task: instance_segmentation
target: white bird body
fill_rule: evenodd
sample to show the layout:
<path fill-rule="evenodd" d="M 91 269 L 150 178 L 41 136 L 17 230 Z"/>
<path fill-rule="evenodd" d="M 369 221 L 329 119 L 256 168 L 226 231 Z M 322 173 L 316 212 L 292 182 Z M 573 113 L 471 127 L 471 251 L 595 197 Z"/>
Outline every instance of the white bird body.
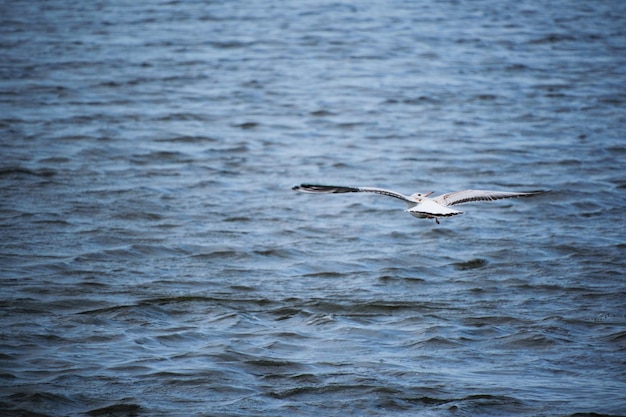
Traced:
<path fill-rule="evenodd" d="M 458 210 L 452 209 L 444 205 L 439 204 L 433 199 L 427 198 L 423 198 L 421 202 L 407 209 L 408 212 L 415 217 L 420 218 L 447 217 L 455 215 L 462 214 L 463 212 Z"/>
<path fill-rule="evenodd" d="M 297 191 L 309 193 L 335 193 L 368 192 L 384 195 L 402 200 L 407 204 L 407 212 L 418 218 L 427 218 L 434 219 L 439 224 L 439 217 L 448 217 L 461 214 L 464 212 L 450 208 L 450 206 L 477 201 L 490 201 L 509 198 L 526 197 L 543 193 L 545 191 L 515 192 L 492 191 L 482 190 L 467 190 L 443 194 L 437 197 L 429 198 L 432 192 L 423 194 L 418 193 L 408 196 L 392 191 L 384 189 L 372 187 L 354 187 L 301 184 L 291 188 Z"/>

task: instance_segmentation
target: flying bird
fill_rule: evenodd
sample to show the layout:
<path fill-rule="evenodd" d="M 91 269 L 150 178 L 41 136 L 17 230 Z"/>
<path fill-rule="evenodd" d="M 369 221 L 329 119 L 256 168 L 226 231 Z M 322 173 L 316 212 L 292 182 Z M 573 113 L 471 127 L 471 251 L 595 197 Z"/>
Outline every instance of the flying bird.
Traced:
<path fill-rule="evenodd" d="M 407 205 L 407 211 L 415 217 L 433 219 L 439 224 L 439 218 L 455 216 L 464 213 L 450 207 L 461 204 L 478 201 L 491 201 L 509 198 L 526 197 L 537 195 L 546 191 L 513 192 L 478 190 L 466 190 L 448 193 L 432 198 L 428 197 L 434 192 L 422 193 L 416 193 L 408 196 L 392 191 L 380 188 L 372 187 L 355 187 L 320 185 L 303 184 L 292 187 L 293 190 L 308 193 L 327 193 L 334 194 L 360 192 L 374 193 L 391 197 L 404 201 Z"/>

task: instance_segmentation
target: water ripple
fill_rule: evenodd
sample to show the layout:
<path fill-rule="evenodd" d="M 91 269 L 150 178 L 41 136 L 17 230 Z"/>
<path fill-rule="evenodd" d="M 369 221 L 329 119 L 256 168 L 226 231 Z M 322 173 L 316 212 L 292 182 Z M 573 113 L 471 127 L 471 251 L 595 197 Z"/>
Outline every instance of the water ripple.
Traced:
<path fill-rule="evenodd" d="M 624 268 L 624 102 L 624 6 L 615 2 L 571 3 L 425 2 L 300 3 L 170 2 L 158 6 L 124 2 L 67 4 L 56 0 L 0 4 L 0 153 L 0 325 L 0 408 L 13 415 L 382 415 L 563 416 L 624 414 Z M 300 182 L 379 186 L 406 193 L 466 189 L 553 190 L 535 199 L 468 206 L 465 215 L 435 223 L 412 218 L 397 201 L 369 195 L 309 195 L 294 193 L 290 187 Z"/>

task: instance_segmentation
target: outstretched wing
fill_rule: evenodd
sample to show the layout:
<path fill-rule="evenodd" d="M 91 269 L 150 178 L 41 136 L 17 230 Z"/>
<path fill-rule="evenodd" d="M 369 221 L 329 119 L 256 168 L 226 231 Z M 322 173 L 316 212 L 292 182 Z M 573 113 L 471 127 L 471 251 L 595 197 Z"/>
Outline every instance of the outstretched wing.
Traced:
<path fill-rule="evenodd" d="M 544 193 L 544 191 L 516 192 L 488 191 L 486 190 L 466 190 L 449 193 L 433 198 L 433 201 L 444 206 L 449 206 L 478 201 L 491 201 L 509 198 L 526 197 L 532 196 Z"/>
<path fill-rule="evenodd" d="M 410 198 L 406 196 L 396 192 L 384 189 L 372 187 L 356 187 L 336 186 L 322 185 L 303 184 L 292 187 L 293 190 L 302 192 L 313 193 L 339 193 L 362 192 L 374 193 L 393 197 L 404 201 L 411 202 Z"/>

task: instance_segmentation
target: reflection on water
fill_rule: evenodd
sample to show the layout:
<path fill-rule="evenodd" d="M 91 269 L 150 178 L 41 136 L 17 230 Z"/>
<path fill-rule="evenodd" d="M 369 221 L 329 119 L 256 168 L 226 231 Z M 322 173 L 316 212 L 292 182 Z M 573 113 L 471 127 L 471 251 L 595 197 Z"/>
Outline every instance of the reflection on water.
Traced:
<path fill-rule="evenodd" d="M 624 6 L 619 3 L 450 2 L 282 3 L 67 3 L 32 1 L 0 5 L 0 133 L 0 202 L 1 408 L 16 415 L 454 415 L 620 415 L 626 411 L 623 358 L 626 319 L 624 274 L 624 116 Z M 527 200 L 488 203 L 439 224 L 410 217 L 396 201 L 369 195 L 304 195 L 289 189 L 300 182 L 386 187 L 405 193 L 481 188 L 511 191 L 552 188 L 552 193 Z"/>

